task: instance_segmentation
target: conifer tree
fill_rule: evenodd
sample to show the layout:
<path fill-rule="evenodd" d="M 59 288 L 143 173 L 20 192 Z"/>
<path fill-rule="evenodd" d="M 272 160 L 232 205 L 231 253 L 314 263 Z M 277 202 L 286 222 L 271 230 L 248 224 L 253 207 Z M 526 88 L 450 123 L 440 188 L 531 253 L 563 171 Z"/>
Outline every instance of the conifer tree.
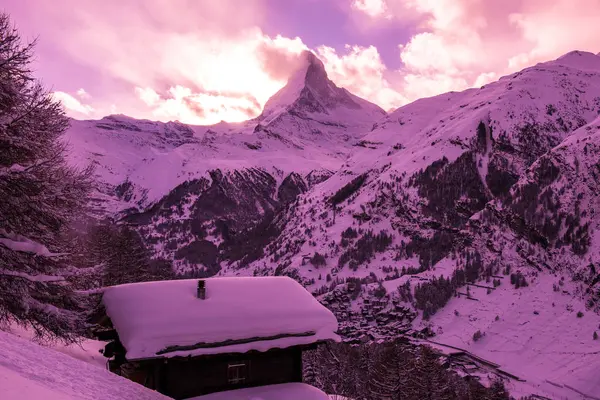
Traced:
<path fill-rule="evenodd" d="M 434 352 L 428 347 L 425 346 L 420 349 L 420 353 L 415 363 L 415 370 L 410 375 L 408 388 L 410 389 L 405 398 L 413 400 L 451 400 L 457 398 L 451 389 L 449 380 L 443 370 Z"/>
<path fill-rule="evenodd" d="M 117 226 L 104 224 L 92 227 L 88 233 L 87 247 L 85 252 L 88 256 L 91 264 L 98 267 L 101 278 L 99 285 L 103 287 L 128 283 L 168 279 L 174 277 L 171 264 L 162 260 L 153 260 L 140 235 L 134 230 L 126 226 Z"/>
<path fill-rule="evenodd" d="M 412 355 L 405 354 L 397 345 L 391 344 L 384 344 L 378 353 L 379 355 L 374 366 L 374 372 L 369 382 L 369 386 L 370 398 L 374 400 L 383 399 L 391 399 L 398 400 L 406 398 L 406 394 L 408 378 L 415 368 L 411 362 Z"/>
<path fill-rule="evenodd" d="M 7 14 L 0 14 L 0 322 L 16 322 L 33 327 L 39 336 L 57 336 L 68 340 L 75 339 L 79 330 L 85 326 L 82 322 L 81 303 L 61 274 L 70 267 L 65 234 L 85 208 L 91 184 L 91 169 L 81 170 L 68 166 L 65 160 L 66 147 L 61 137 L 70 124 L 60 103 L 33 77 L 31 66 L 36 41 L 24 44 Z"/>
<path fill-rule="evenodd" d="M 489 396 L 490 400 L 509 400 L 510 398 L 509 394 L 501 380 L 495 380 L 490 386 L 489 390 L 490 392 Z"/>

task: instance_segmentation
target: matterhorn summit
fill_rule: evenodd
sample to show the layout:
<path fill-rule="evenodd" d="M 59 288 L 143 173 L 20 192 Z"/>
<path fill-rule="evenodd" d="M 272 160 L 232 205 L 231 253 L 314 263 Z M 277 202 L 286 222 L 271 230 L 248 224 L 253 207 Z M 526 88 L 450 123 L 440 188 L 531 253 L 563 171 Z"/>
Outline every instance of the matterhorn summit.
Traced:
<path fill-rule="evenodd" d="M 334 82 L 329 79 L 323 63 L 311 51 L 306 51 L 301 54 L 302 61 L 301 65 L 291 76 L 286 85 L 268 100 L 261 115 L 258 119 L 263 126 L 268 125 L 287 114 L 305 119 L 310 119 L 327 124 L 343 122 L 348 125 L 356 125 L 371 124 L 386 115 L 385 111 L 378 106 L 354 95 L 347 90 L 336 86 Z"/>

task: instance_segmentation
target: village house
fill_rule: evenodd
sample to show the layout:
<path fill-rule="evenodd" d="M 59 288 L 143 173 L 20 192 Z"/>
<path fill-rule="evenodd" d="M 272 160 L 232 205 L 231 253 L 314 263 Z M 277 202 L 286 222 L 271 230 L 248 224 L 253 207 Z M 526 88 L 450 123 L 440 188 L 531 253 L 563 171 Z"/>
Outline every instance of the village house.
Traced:
<path fill-rule="evenodd" d="M 325 398 L 323 392 L 302 383 L 302 352 L 328 341 L 339 341 L 337 321 L 333 313 L 323 306 L 297 282 L 287 277 L 227 277 L 219 278 L 165 281 L 128 284 L 106 288 L 102 300 L 106 311 L 105 328 L 95 333 L 100 339 L 111 341 L 105 346 L 104 355 L 109 358 L 109 369 L 175 399 L 186 399 L 213 393 L 207 399 L 225 398 L 215 396 L 226 391 L 228 399 L 255 398 L 260 387 L 265 387 L 261 394 L 265 398 L 285 398 L 276 392 L 280 390 L 294 391 L 294 398 L 310 400 Z"/>

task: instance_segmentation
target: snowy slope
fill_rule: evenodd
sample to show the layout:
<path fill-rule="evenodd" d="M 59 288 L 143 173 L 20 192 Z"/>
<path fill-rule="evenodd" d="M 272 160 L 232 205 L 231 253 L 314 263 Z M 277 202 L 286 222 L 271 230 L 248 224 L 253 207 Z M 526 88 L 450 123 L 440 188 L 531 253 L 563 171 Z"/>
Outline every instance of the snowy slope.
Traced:
<path fill-rule="evenodd" d="M 577 130 L 558 146 L 538 159 L 526 172 L 522 178 L 511 190 L 507 198 L 502 201 L 497 200 L 490 203 L 483 212 L 473 217 L 471 224 L 472 229 L 478 233 L 482 240 L 492 241 L 494 245 L 487 248 L 492 254 L 503 248 L 499 255 L 505 265 L 518 265 L 524 261 L 551 270 L 567 271 L 582 286 L 582 290 L 594 295 L 588 301 L 588 306 L 597 308 L 600 291 L 597 265 L 600 259 L 600 216 L 597 211 L 600 206 L 598 195 L 600 188 L 600 117 Z"/>
<path fill-rule="evenodd" d="M 541 312 L 563 322 L 546 332 L 547 321 L 535 324 L 527 322 L 539 339 L 528 352 L 522 347 L 511 359 L 482 351 L 481 356 L 523 373 L 528 381 L 541 382 L 572 374 L 561 383 L 598 397 L 600 390 L 590 379 L 590 371 L 598 367 L 594 351 L 586 352 L 597 321 L 599 246 L 597 203 L 600 151 L 597 130 L 600 107 L 600 56 L 573 51 L 557 60 L 532 67 L 481 88 L 419 100 L 392 113 L 361 139 L 363 143 L 334 175 L 302 196 L 296 207 L 287 213 L 288 224 L 268 253 L 279 272 L 299 278 L 335 311 L 348 338 L 359 338 L 363 333 L 376 338 L 406 332 L 423 329 L 420 317 L 414 320 L 413 305 L 406 303 L 396 288 L 426 283 L 438 276 L 451 277 L 454 270 L 465 267 L 465 254 L 474 252 L 482 256 L 483 267 L 512 265 L 513 271 L 536 272 L 545 284 L 534 297 L 520 295 L 510 284 L 501 289 L 513 293 L 509 309 L 529 311 L 533 300 Z M 551 304 L 568 303 L 590 316 L 585 335 L 577 333 L 577 341 L 568 344 L 582 361 L 557 361 L 551 354 L 535 351 L 561 336 L 574 336 L 577 325 L 564 323 L 571 314 L 551 314 Z M 274 272 L 266 257 L 250 265 L 247 272 L 234 265 L 224 268 L 222 274 L 268 274 Z M 564 274 L 577 289 L 565 294 L 547 285 L 553 273 Z M 515 329 L 525 319 L 507 319 L 507 325 L 500 329 L 514 332 L 511 341 L 528 344 L 528 331 Z M 472 317 L 489 322 L 492 307 L 462 299 L 459 306 L 483 306 Z M 390 235 L 391 243 L 378 244 L 367 236 L 368 231 Z M 349 278 L 363 279 L 358 292 L 343 283 Z M 316 252 L 325 257 L 324 265 L 310 262 Z M 433 318 L 433 326 L 452 327 L 450 322 L 436 323 L 437 313 Z M 507 342 L 490 342 L 490 349 L 500 349 Z M 446 305 L 438 315 L 454 315 Z M 460 333 L 461 340 L 471 338 L 474 332 Z M 539 390 L 552 393 L 545 385 Z"/>
<path fill-rule="evenodd" d="M 99 400 L 122 399 L 157 400 L 168 398 L 101 368 L 76 359 L 51 349 L 40 346 L 6 332 L 0 331 L 0 392 L 3 400 L 37 399 L 54 400 Z"/>
<path fill-rule="evenodd" d="M 600 392 L 597 372 L 600 367 L 600 341 L 594 338 L 594 332 L 600 335 L 600 318 L 598 314 L 599 279 L 596 268 L 599 258 L 599 245 L 598 195 L 600 188 L 600 117 L 574 132 L 559 145 L 535 161 L 511 190 L 508 198 L 491 201 L 484 211 L 473 216 L 468 227 L 474 234 L 473 248 L 479 248 L 486 259 L 524 274 L 529 286 L 516 289 L 505 275 L 499 288 L 491 290 L 474 286 L 468 287 L 474 300 L 463 297 L 454 298 L 428 322 L 419 319 L 414 322 L 420 327 L 430 326 L 437 334 L 433 341 L 457 347 L 500 365 L 501 369 L 527 381 L 510 383 L 511 393 L 524 395 L 534 393 L 555 399 L 596 398 Z M 482 339 L 474 341 L 473 334 L 478 331 L 484 334 Z"/>
<path fill-rule="evenodd" d="M 173 126 L 183 126 L 178 124 L 143 121 L 128 121 L 128 117 L 112 116 L 99 121 L 73 121 L 71 129 L 67 132 L 66 139 L 72 148 L 72 162 L 83 167 L 91 162 L 95 167 L 100 186 L 98 194 L 108 212 L 116 212 L 133 206 L 141 210 L 154 203 L 178 185 L 188 180 L 205 176 L 213 169 L 232 170 L 243 170 L 249 168 L 260 168 L 278 177 L 294 171 L 304 174 L 320 169 L 336 169 L 340 162 L 340 154 L 293 138 L 278 137 L 267 132 L 253 133 L 254 126 L 243 124 L 233 127 L 226 125 L 211 127 L 183 127 L 188 135 L 176 141 L 163 140 Z M 129 192 L 119 192 L 120 184 L 132 185 Z"/>
<path fill-rule="evenodd" d="M 542 154 L 559 144 L 576 129 L 594 120 L 600 110 L 600 57 L 591 54 L 573 52 L 556 61 L 538 65 L 504 78 L 481 89 L 473 89 L 460 93 L 451 93 L 417 101 L 394 112 L 363 138 L 364 147 L 356 147 L 348 161 L 330 178 L 310 191 L 288 217 L 289 222 L 277 245 L 277 249 L 290 248 L 295 250 L 283 256 L 283 261 L 290 260 L 289 268 L 297 268 L 302 275 L 313 278 L 330 272 L 342 250 L 338 246 L 330 247 L 332 240 L 339 244 L 341 232 L 350 227 L 392 232 L 398 231 L 393 245 L 399 245 L 401 241 L 408 243 L 415 234 L 427 238 L 441 226 L 451 231 L 459 229 L 488 202 L 508 195 L 509 184 L 515 183 L 535 160 L 534 153 Z M 330 197 L 362 174 L 368 176 L 358 190 L 340 204 L 334 221 Z M 309 273 L 302 265 L 303 257 L 318 251 L 330 256 L 325 271 Z M 402 263 L 408 267 L 416 266 L 414 257 L 409 257 Z M 585 68 L 580 70 L 573 67 L 580 58 Z M 374 271 L 368 267 L 361 275 Z M 394 257 L 395 251 L 384 257 Z"/>
<path fill-rule="evenodd" d="M 40 345 L 65 354 L 69 356 L 104 369 L 106 366 L 107 359 L 99 352 L 107 343 L 91 339 L 83 339 L 78 343 L 66 344 L 59 341 L 44 342 L 38 343 L 34 330 L 25 328 L 19 325 L 13 325 L 9 326 L 3 326 L 1 329 L 8 333 L 28 341 L 32 341 Z"/>
<path fill-rule="evenodd" d="M 550 398 L 585 398 L 582 394 L 598 397 L 600 390 L 597 372 L 600 367 L 600 341 L 594 338 L 594 333 L 600 335 L 599 299 L 600 291 L 597 267 L 600 259 L 600 227 L 598 195 L 600 191 L 600 117 L 575 131 L 559 145 L 533 163 L 521 180 L 512 188 L 508 198 L 488 204 L 487 209 L 473 217 L 470 226 L 477 233 L 473 246 L 481 248 L 485 257 L 499 261 L 503 267 L 509 266 L 524 273 L 530 286 L 515 289 L 505 283 L 488 295 L 486 289 L 471 287 L 471 292 L 478 302 L 462 298 L 454 299 L 430 321 L 435 331 L 441 329 L 436 341 L 462 348 L 484 358 L 500 364 L 502 368 L 527 380 L 527 384 L 514 383 L 514 393 L 545 393 Z M 471 335 L 478 330 L 486 335 L 475 343 Z"/>
<path fill-rule="evenodd" d="M 451 161 L 464 152 L 475 135 L 479 123 L 483 122 L 496 143 L 511 144 L 516 155 L 523 157 L 522 153 L 529 152 L 535 158 L 557 145 L 575 129 L 589 122 L 598 115 L 600 107 L 600 58 L 590 53 L 572 52 L 554 61 L 537 65 L 505 77 L 480 89 L 472 89 L 459 93 L 449 93 L 430 98 L 418 100 L 393 112 L 362 140 L 376 143 L 376 148 L 357 152 L 349 163 L 356 173 L 373 167 L 373 159 L 377 160 L 375 167 L 391 163 L 390 174 L 393 170 L 411 174 L 443 156 Z M 522 162 L 527 160 L 511 159 L 515 170 L 523 167 Z M 393 145 L 401 145 L 403 149 L 395 150 Z"/>
<path fill-rule="evenodd" d="M 500 364 L 501 369 L 526 380 L 526 382 L 511 382 L 511 393 L 524 395 L 533 393 L 555 399 L 574 399 L 585 398 L 576 391 L 597 397 L 600 392 L 600 382 L 596 373 L 600 367 L 600 340 L 593 340 L 593 333 L 600 330 L 600 316 L 592 311 L 587 311 L 579 296 L 573 296 L 578 288 L 566 278 L 558 294 L 552 287 L 560 281 L 560 276 L 542 274 L 538 276 L 528 275 L 529 287 L 514 289 L 506 278 L 497 289 L 488 294 L 485 288 L 470 287 L 471 295 L 479 301 L 470 300 L 463 297 L 452 299 L 444 309 L 434 316 L 429 323 L 438 334 L 431 340 L 463 349 L 487 360 Z M 473 334 L 478 331 L 484 334 L 482 339 L 474 342 Z M 580 319 L 576 314 L 580 311 L 584 313 Z"/>

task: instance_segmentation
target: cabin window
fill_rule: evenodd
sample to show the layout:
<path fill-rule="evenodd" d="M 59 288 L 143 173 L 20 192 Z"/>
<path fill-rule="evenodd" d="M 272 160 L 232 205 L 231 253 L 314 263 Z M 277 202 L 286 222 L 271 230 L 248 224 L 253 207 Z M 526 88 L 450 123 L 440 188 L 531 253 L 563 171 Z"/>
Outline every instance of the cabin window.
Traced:
<path fill-rule="evenodd" d="M 247 361 L 242 361 L 238 362 L 233 362 L 228 364 L 228 383 L 232 385 L 236 385 L 245 383 L 248 377 L 249 366 Z"/>

